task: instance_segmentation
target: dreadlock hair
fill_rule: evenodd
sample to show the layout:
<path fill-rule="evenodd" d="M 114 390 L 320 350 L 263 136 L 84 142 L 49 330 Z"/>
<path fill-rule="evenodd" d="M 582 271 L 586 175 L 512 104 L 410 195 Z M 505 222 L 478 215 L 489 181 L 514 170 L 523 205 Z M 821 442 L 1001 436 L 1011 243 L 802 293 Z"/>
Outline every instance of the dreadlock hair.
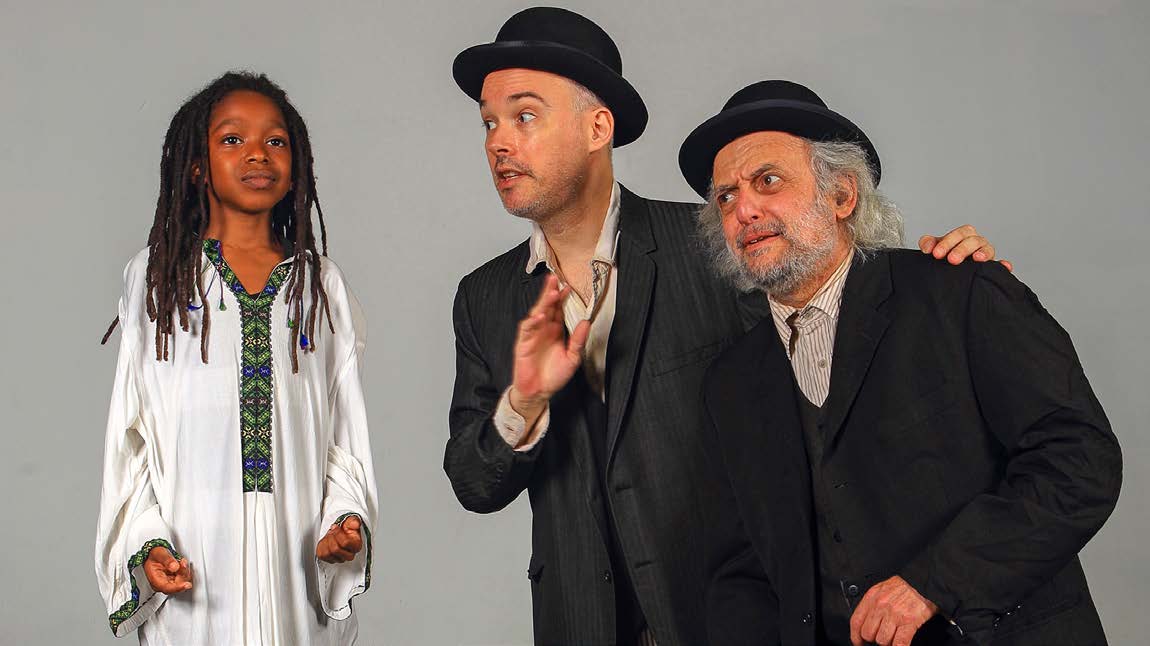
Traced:
<path fill-rule="evenodd" d="M 291 361 L 293 373 L 298 372 L 298 350 L 314 351 L 314 333 L 319 306 L 328 320 L 328 329 L 334 333 L 326 293 L 320 281 L 320 260 L 310 214 L 314 204 L 320 228 L 322 255 L 327 256 L 326 229 L 316 190 L 312 150 L 305 123 L 282 89 L 265 75 L 243 71 L 224 73 L 184 103 L 175 114 L 165 136 L 160 167 L 161 184 L 153 222 L 148 241 L 149 251 L 146 278 L 148 316 L 155 324 L 156 360 L 169 360 L 169 341 L 174 331 L 174 318 L 184 332 L 189 330 L 189 309 L 196 296 L 202 305 L 207 301 L 202 278 L 202 239 L 209 222 L 208 194 L 210 178 L 208 136 L 211 114 L 215 106 L 232 91 L 254 91 L 274 101 L 285 118 L 292 154 L 292 185 L 283 199 L 272 208 L 271 231 L 295 255 L 292 271 L 283 291 L 292 325 Z M 200 343 L 202 362 L 207 363 L 211 319 L 209 307 L 204 306 Z M 311 267 L 307 288 L 311 297 L 305 318 L 303 304 L 306 267 Z M 119 320 L 113 320 L 102 342 L 106 342 Z"/>

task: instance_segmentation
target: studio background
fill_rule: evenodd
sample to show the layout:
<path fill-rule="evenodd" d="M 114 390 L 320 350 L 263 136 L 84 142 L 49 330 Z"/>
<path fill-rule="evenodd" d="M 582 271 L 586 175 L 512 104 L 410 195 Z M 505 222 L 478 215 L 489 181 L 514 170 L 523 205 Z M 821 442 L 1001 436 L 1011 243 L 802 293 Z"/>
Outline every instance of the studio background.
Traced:
<path fill-rule="evenodd" d="M 451 61 L 464 47 L 488 41 L 524 2 L 169 2 L 3 2 L 0 17 L 0 163 L 2 399 L 0 644 L 125 644 L 112 639 L 91 563 L 105 422 L 119 334 L 103 349 L 97 342 L 115 311 L 124 263 L 145 243 L 155 207 L 160 147 L 169 119 L 184 99 L 228 68 L 264 71 L 285 88 L 310 125 L 332 253 L 367 310 L 369 334 L 365 382 L 382 505 L 372 589 L 356 601 L 361 645 L 530 644 L 528 564 L 530 510 L 524 496 L 501 514 L 476 516 L 458 506 L 441 466 L 454 368 L 451 303 L 459 277 L 527 237 L 528 225 L 504 213 L 487 172 L 478 108 L 451 81 Z M 970 221 L 989 237 L 1070 334 L 1123 447 L 1127 474 L 1117 512 L 1082 554 L 1088 579 L 1112 644 L 1142 644 L 1149 629 L 1150 561 L 1145 554 L 1150 518 L 1150 439 L 1142 426 L 1147 416 L 1150 221 L 1147 204 L 1150 3 L 1140 0 L 870 0 L 661 2 L 608 0 L 562 3 L 603 25 L 620 46 L 625 74 L 645 98 L 652 117 L 644 137 L 615 154 L 617 177 L 643 196 L 694 201 L 674 161 L 682 138 L 740 87 L 768 77 L 804 82 L 869 133 L 883 159 L 883 189 L 905 210 L 908 242 Z"/>

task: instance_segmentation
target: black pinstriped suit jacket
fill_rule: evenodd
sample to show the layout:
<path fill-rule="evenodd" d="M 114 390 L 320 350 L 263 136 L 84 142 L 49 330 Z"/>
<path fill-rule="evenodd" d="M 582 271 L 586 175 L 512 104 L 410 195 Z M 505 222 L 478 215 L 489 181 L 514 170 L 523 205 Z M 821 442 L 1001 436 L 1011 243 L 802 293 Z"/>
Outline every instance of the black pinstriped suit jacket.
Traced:
<path fill-rule="evenodd" d="M 607 492 L 599 485 L 587 427 L 571 386 L 552 398 L 549 432 L 531 452 L 515 453 L 500 436 L 490 421 L 499 398 L 512 381 L 512 349 L 518 323 L 538 296 L 546 270 L 524 273 L 530 250 L 526 242 L 480 267 L 461 281 L 454 304 L 457 368 L 444 466 L 459 500 L 470 511 L 485 513 L 501 510 L 527 488 L 533 511 L 532 552 L 529 568 L 536 644 L 607 645 L 615 640 L 614 588 L 605 535 L 612 506 L 618 534 L 644 615 L 660 646 L 705 644 L 702 506 L 710 502 L 711 494 L 701 452 L 701 383 L 709 360 L 768 310 L 761 296 L 741 296 L 710 273 L 694 239 L 694 205 L 647 200 L 622 189 L 619 222 L 617 305 L 607 351 Z"/>

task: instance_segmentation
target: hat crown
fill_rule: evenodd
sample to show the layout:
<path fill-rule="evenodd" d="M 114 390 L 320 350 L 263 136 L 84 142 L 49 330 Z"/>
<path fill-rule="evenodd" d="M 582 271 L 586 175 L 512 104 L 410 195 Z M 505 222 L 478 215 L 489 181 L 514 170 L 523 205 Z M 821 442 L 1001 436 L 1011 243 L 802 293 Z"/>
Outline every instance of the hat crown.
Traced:
<path fill-rule="evenodd" d="M 726 103 L 721 111 L 695 128 L 680 146 L 679 165 L 685 179 L 700 196 L 707 197 L 715 158 L 723 147 L 745 135 L 758 132 L 782 132 L 813 141 L 846 141 L 855 143 L 862 147 L 873 172 L 876 186 L 881 177 L 881 165 L 877 151 L 865 133 L 849 119 L 829 109 L 819 96 L 803 85 L 785 80 L 770 80 L 754 83 L 736 92 Z"/>
<path fill-rule="evenodd" d="M 768 80 L 754 83 L 736 92 L 724 105 L 723 110 L 727 110 L 741 105 L 764 100 L 785 100 L 794 101 L 816 105 L 823 108 L 827 107 L 825 103 L 815 92 L 800 84 L 784 80 Z"/>
<path fill-rule="evenodd" d="M 588 18 L 566 9 L 551 7 L 532 7 L 516 13 L 507 20 L 497 34 L 495 42 L 524 41 L 538 41 L 555 43 L 579 50 L 601 62 L 618 74 L 622 74 L 621 56 L 615 43 L 604 30 Z"/>

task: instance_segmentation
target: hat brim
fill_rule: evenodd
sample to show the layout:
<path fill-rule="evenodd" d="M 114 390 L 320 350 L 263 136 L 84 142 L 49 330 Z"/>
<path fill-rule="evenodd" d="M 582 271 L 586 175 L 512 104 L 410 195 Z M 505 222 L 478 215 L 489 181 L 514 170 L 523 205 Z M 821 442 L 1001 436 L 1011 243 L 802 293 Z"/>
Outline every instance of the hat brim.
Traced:
<path fill-rule="evenodd" d="M 542 41 L 504 41 L 474 46 L 465 50 L 456 57 L 453 64 L 453 76 L 460 88 L 474 100 L 479 101 L 484 80 L 493 71 L 512 68 L 525 68 L 553 73 L 570 79 L 588 88 L 603 100 L 615 118 L 614 146 L 620 147 L 636 140 L 644 131 L 648 118 L 647 109 L 638 92 L 623 77 L 601 62 L 580 50 L 557 43 Z"/>
<path fill-rule="evenodd" d="M 830 110 L 801 101 L 785 100 L 763 100 L 747 103 L 721 112 L 694 129 L 682 144 L 679 154 L 679 165 L 684 178 L 699 195 L 706 199 L 710 187 L 714 160 L 719 151 L 734 140 L 747 134 L 763 131 L 780 131 L 816 141 L 847 141 L 860 144 L 868 156 L 877 184 L 881 174 L 881 166 L 877 151 L 863 131 L 843 116 Z"/>

